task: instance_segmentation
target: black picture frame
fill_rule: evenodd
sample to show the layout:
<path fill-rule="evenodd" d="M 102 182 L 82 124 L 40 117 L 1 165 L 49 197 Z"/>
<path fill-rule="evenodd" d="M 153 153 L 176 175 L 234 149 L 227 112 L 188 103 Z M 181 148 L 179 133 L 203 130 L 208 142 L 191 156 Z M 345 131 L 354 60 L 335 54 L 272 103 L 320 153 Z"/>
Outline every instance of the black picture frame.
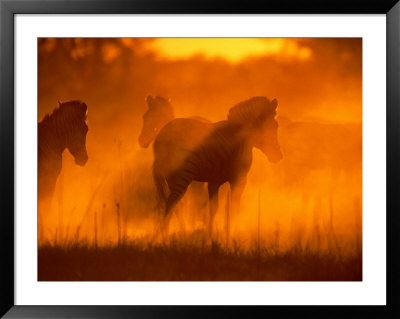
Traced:
<path fill-rule="evenodd" d="M 400 163 L 399 151 L 400 123 L 400 3 L 396 0 L 319 0 L 243 1 L 232 2 L 168 0 L 138 0 L 132 1 L 114 0 L 56 0 L 52 1 L 24 0 L 0 0 L 1 33 L 0 70 L 0 181 L 1 185 L 0 200 L 0 226 L 1 253 L 0 264 L 0 314 L 6 318 L 125 318 L 180 317 L 185 318 L 210 317 L 255 316 L 308 318 L 312 317 L 335 318 L 352 318 L 361 317 L 384 318 L 400 318 L 399 269 L 399 257 L 398 248 L 400 228 L 399 206 L 397 198 L 399 174 L 398 163 Z M 115 14 L 128 13 L 143 14 L 147 13 L 158 14 L 237 14 L 241 13 L 252 14 L 303 14 L 386 14 L 387 94 L 386 106 L 387 118 L 387 203 L 387 306 L 381 306 L 150 306 L 23 306 L 14 304 L 14 160 L 14 18 L 16 14 Z M 383 100 L 381 105 L 377 105 L 377 111 L 385 105 Z"/>

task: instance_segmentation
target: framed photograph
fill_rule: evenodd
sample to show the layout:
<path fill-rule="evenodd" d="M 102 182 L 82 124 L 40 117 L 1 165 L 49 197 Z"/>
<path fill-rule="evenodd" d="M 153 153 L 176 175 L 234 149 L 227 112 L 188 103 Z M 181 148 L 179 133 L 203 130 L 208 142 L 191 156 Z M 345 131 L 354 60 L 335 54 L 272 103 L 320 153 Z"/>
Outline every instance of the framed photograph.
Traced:
<path fill-rule="evenodd" d="M 2 208 L 1 314 L 6 318 L 73 317 L 120 318 L 141 317 L 190 317 L 248 315 L 354 317 L 371 315 L 390 318 L 400 314 L 397 304 L 398 263 L 395 244 L 398 240 L 397 189 L 399 90 L 400 5 L 395 0 L 378 2 L 322 3 L 288 1 L 284 3 L 222 6 L 216 3 L 95 1 L 68 1 L 38 2 L 1 1 L 1 154 Z"/>

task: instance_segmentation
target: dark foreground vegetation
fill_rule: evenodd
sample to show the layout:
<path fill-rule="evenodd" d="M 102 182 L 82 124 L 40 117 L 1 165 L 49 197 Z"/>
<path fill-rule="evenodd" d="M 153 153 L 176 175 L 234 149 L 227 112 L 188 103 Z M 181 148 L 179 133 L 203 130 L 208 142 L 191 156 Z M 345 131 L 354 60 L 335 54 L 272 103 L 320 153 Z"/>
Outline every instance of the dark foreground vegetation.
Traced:
<path fill-rule="evenodd" d="M 178 240 L 172 240 L 167 245 L 139 242 L 132 242 L 120 245 L 98 247 L 82 243 L 65 246 L 49 245 L 44 245 L 39 248 L 38 255 L 38 281 L 45 281 L 358 281 L 362 280 L 362 254 L 343 254 L 337 251 L 313 252 L 307 249 L 295 248 L 284 251 L 276 251 L 268 249 L 242 249 L 236 245 L 227 249 L 222 245 L 216 242 L 210 244 L 196 245 Z"/>

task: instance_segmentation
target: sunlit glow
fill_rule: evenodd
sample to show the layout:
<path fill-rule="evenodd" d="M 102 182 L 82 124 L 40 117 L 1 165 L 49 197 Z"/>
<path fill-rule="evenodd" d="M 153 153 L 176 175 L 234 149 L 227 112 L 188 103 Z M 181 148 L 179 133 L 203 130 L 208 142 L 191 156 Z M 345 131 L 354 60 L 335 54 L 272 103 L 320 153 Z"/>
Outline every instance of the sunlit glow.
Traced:
<path fill-rule="evenodd" d="M 167 38 L 161 38 L 149 43 L 149 48 L 155 51 L 161 58 L 174 59 L 188 59 L 194 56 L 203 56 L 208 59 L 223 58 L 233 63 L 237 63 L 244 59 L 251 57 L 272 56 L 281 59 L 293 59 L 306 60 L 310 58 L 312 54 L 311 49 L 307 47 L 300 47 L 294 40 L 277 38 L 266 38 L 264 39 L 256 38 Z"/>
<path fill-rule="evenodd" d="M 254 96 L 265 96 L 277 99 L 278 140 L 283 154 L 283 160 L 273 165 L 259 149 L 253 149 L 253 160 L 241 201 L 240 213 L 236 216 L 227 215 L 229 192 L 227 183 L 219 191 L 219 207 L 215 220 L 215 240 L 228 250 L 242 249 L 250 254 L 257 248 L 269 254 L 301 251 L 322 254 L 361 255 L 362 239 L 362 88 L 361 39 L 268 39 L 168 38 L 162 39 L 40 39 L 38 47 L 39 60 L 38 121 L 55 108 L 58 100 L 80 99 L 88 105 L 88 131 L 86 145 L 89 159 L 84 167 L 76 165 L 73 156 L 66 150 L 62 153 L 63 162 L 48 213 L 44 214 L 44 243 L 66 247 L 79 243 L 99 246 L 116 245 L 122 240 L 144 246 L 161 240 L 154 240 L 162 214 L 157 210 L 152 168 L 154 158 L 152 145 L 146 149 L 139 147 L 138 138 L 143 126 L 143 115 L 148 109 L 145 99 L 148 95 L 170 97 L 176 118 L 197 116 L 215 122 L 225 120 L 229 109 L 237 103 Z M 208 203 L 207 186 L 198 193 L 191 186 L 178 206 L 183 220 L 184 236 L 181 223 L 175 214 L 171 218 L 170 235 L 182 236 L 185 245 L 206 245 L 203 237 L 208 219 Z"/>

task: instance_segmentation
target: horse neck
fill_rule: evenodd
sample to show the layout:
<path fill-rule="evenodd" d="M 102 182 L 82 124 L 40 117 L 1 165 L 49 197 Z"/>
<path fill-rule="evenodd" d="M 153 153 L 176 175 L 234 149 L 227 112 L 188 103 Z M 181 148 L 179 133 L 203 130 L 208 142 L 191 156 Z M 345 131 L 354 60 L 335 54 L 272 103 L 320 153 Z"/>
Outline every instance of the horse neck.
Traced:
<path fill-rule="evenodd" d="M 169 123 L 175 119 L 177 119 L 172 115 L 165 119 L 165 120 L 158 130 L 157 135 L 153 137 L 152 141 L 150 142 L 154 142 L 154 141 L 158 135 L 161 130 Z"/>
<path fill-rule="evenodd" d="M 240 142 L 245 146 L 249 148 L 251 148 L 255 147 L 256 134 L 257 134 L 256 130 L 252 127 L 248 125 L 246 125 L 236 124 L 236 123 L 232 125 L 234 125 L 237 131 L 237 137 Z"/>
<path fill-rule="evenodd" d="M 170 122 L 175 119 L 177 118 L 173 115 L 170 116 L 166 117 L 165 121 L 161 127 L 160 129 L 161 129 Z"/>
<path fill-rule="evenodd" d="M 48 156 L 51 155 L 61 155 L 64 150 L 65 150 L 66 146 L 66 132 L 62 128 L 61 124 L 56 119 L 52 118 L 48 118 L 39 124 L 38 135 L 39 145 L 38 146 L 40 150 L 43 154 Z"/>

